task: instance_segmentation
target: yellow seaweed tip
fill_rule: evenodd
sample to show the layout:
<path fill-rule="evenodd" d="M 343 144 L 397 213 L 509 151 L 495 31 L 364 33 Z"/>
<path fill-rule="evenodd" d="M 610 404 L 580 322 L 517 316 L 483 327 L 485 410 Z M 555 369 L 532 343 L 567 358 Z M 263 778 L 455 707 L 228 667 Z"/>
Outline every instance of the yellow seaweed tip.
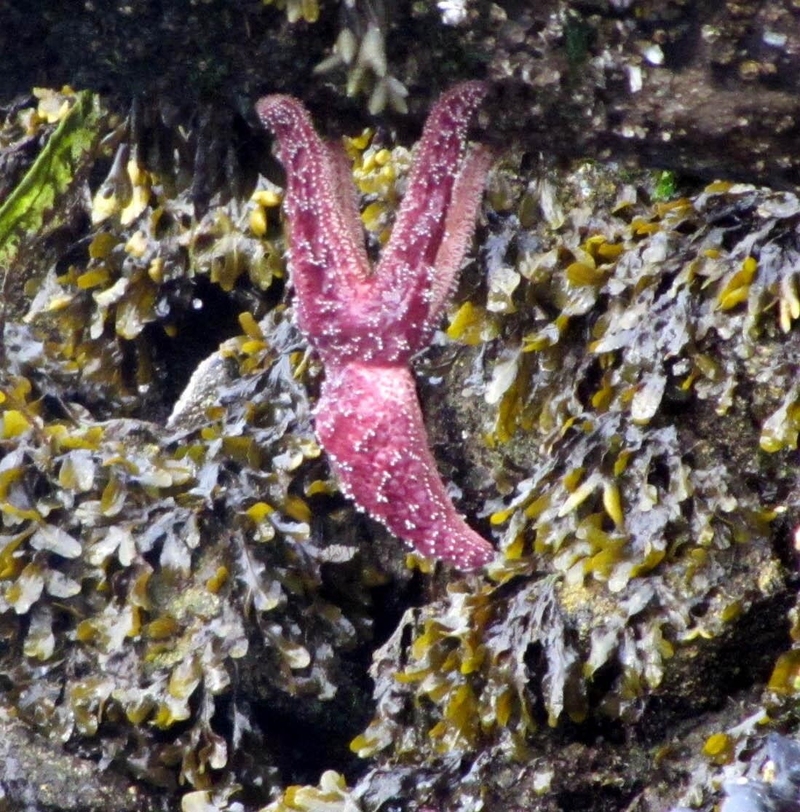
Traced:
<path fill-rule="evenodd" d="M 284 503 L 283 509 L 286 514 L 297 521 L 308 523 L 311 518 L 311 511 L 305 501 L 299 497 L 290 494 Z"/>
<path fill-rule="evenodd" d="M 330 495 L 335 493 L 338 491 L 331 482 L 326 480 L 313 480 L 305 489 L 306 496 L 311 497 L 319 494 Z"/>
<path fill-rule="evenodd" d="M 128 240 L 125 245 L 125 251 L 129 254 L 137 258 L 141 258 L 144 254 L 147 248 L 147 239 L 145 233 L 138 229 Z"/>
<path fill-rule="evenodd" d="M 728 734 L 719 732 L 709 736 L 703 746 L 703 754 L 714 763 L 720 766 L 729 762 L 733 758 L 734 752 L 734 742 Z"/>
<path fill-rule="evenodd" d="M 350 151 L 362 151 L 366 149 L 372 139 L 374 132 L 372 128 L 365 128 L 359 136 L 347 137 L 344 139 L 346 148 Z"/>
<path fill-rule="evenodd" d="M 262 237 L 266 234 L 267 228 L 267 217 L 265 209 L 261 206 L 256 206 L 251 211 L 249 217 L 249 226 L 251 231 L 258 237 Z"/>
<path fill-rule="evenodd" d="M 492 324 L 491 323 L 484 308 L 475 305 L 467 300 L 454 314 L 446 331 L 448 337 L 470 346 L 476 346 L 482 343 L 485 339 L 484 329 Z"/>
<path fill-rule="evenodd" d="M 717 296 L 717 307 L 723 311 L 731 309 L 748 298 L 750 286 L 757 270 L 758 266 L 757 260 L 749 255 L 743 262 L 740 270 L 733 274 Z"/>
<path fill-rule="evenodd" d="M 239 314 L 238 321 L 244 333 L 253 340 L 264 341 L 264 334 L 257 322 L 250 312 L 245 311 Z"/>
<path fill-rule="evenodd" d="M 262 502 L 260 501 L 251 506 L 245 513 L 252 520 L 257 523 L 261 522 L 269 515 L 274 512 L 274 508 L 266 502 Z"/>
<path fill-rule="evenodd" d="M 606 512 L 612 520 L 617 528 L 622 528 L 624 524 L 624 518 L 619 487 L 613 482 L 606 481 L 603 486 L 603 504 Z"/>
<path fill-rule="evenodd" d="M 500 525 L 506 522 L 511 516 L 515 511 L 512 509 L 505 509 L 491 514 L 490 519 L 490 523 L 493 525 Z"/>
<path fill-rule="evenodd" d="M 84 272 L 79 275 L 76 280 L 77 287 L 81 289 L 90 289 L 104 284 L 109 281 L 109 275 L 108 271 L 105 267 L 101 267 Z"/>
<path fill-rule="evenodd" d="M 31 424 L 27 417 L 19 410 L 11 409 L 3 413 L 2 420 L 2 435 L 3 439 L 9 439 L 19 436 L 30 428 Z"/>
<path fill-rule="evenodd" d="M 768 690 L 783 696 L 795 696 L 800 690 L 800 651 L 794 649 L 779 655 L 767 686 Z"/>
<path fill-rule="evenodd" d="M 282 194 L 280 190 L 276 189 L 258 189 L 251 195 L 251 201 L 264 208 L 272 208 L 280 205 L 282 198 Z"/>
<path fill-rule="evenodd" d="M 227 582 L 229 578 L 229 571 L 224 565 L 220 565 L 214 574 L 206 582 L 206 588 L 213 594 L 217 594 Z"/>

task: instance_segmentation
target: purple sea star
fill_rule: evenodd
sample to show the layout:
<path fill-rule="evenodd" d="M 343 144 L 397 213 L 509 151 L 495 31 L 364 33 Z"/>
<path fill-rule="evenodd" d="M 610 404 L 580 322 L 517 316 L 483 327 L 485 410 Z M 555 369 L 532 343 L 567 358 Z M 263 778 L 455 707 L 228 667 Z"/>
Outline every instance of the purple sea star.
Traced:
<path fill-rule="evenodd" d="M 373 270 L 366 255 L 355 190 L 344 152 L 321 141 L 302 102 L 287 95 L 264 96 L 255 106 L 262 122 L 277 137 L 279 157 L 287 173 L 284 207 L 289 249 L 288 253 L 298 325 L 322 358 L 326 374 L 315 413 L 316 432 L 346 495 L 425 556 L 439 558 L 465 570 L 481 567 L 493 557 L 493 547 L 465 523 L 448 497 L 431 454 L 410 367 L 411 358 L 427 345 L 453 287 L 474 230 L 476 215 L 491 157 L 489 150 L 480 146 L 465 148 L 468 123 L 487 91 L 483 82 L 463 82 L 445 93 L 431 111 L 415 153 L 407 188 L 389 241 Z"/>

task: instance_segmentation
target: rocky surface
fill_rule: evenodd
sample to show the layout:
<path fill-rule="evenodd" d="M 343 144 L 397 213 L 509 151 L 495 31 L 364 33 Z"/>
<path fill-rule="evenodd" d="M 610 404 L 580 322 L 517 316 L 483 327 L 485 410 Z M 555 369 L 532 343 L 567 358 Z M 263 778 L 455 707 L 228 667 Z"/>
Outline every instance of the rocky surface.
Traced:
<path fill-rule="evenodd" d="M 3 9 L 0 244 L 4 294 L 0 456 L 0 809 L 228 809 L 451 810 L 663 810 L 674 804 L 708 809 L 719 796 L 721 778 L 743 774 L 768 728 L 792 733 L 798 669 L 796 591 L 799 263 L 796 155 L 798 11 L 786 3 L 514 3 L 380 4 L 218 2 L 65 10 L 45 2 L 36 17 L 14 2 Z M 470 523 L 500 550 L 487 573 L 468 577 L 404 557 L 403 546 L 341 498 L 314 437 L 309 415 L 322 371 L 290 321 L 278 203 L 281 178 L 251 107 L 262 93 L 289 90 L 307 101 L 323 131 L 346 133 L 372 254 L 385 242 L 423 116 L 442 86 L 475 75 L 490 79 L 493 94 L 476 134 L 498 149 L 475 246 L 445 328 L 417 366 L 421 399 L 440 469 Z M 68 82 L 87 91 L 38 90 Z"/>

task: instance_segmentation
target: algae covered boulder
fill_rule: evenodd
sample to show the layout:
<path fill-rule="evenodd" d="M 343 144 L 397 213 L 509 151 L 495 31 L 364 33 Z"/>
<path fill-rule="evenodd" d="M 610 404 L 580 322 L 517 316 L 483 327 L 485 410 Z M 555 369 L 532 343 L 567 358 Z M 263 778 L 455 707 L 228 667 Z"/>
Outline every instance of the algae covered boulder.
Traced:
<path fill-rule="evenodd" d="M 540 4 L 536 11 L 468 3 L 433 4 L 274 3 L 204 3 L 213 24 L 198 39 L 199 5 L 181 28 L 137 6 L 127 15 L 45 18 L 88 34 L 81 91 L 39 89 L 2 107 L 0 237 L 4 305 L 0 419 L 0 807 L 61 809 L 404 810 L 710 809 L 743 774 L 762 795 L 773 793 L 791 745 L 764 750 L 767 729 L 793 736 L 799 655 L 796 574 L 800 205 L 794 192 L 751 185 L 755 179 L 791 183 L 794 163 L 779 160 L 787 129 L 773 128 L 756 167 L 740 158 L 773 118 L 750 116 L 731 155 L 685 160 L 693 142 L 676 105 L 657 105 L 683 41 L 705 94 L 728 69 L 773 111 L 788 101 L 777 79 L 792 61 L 768 17 L 744 8 L 737 24 L 701 8 L 700 37 L 683 39 L 685 4 Z M 477 135 L 498 149 L 470 259 L 435 345 L 415 362 L 419 394 L 440 472 L 470 524 L 497 547 L 496 561 L 470 577 L 419 560 L 343 497 L 317 442 L 310 417 L 323 371 L 292 322 L 280 205 L 283 180 L 250 108 L 258 94 L 294 89 L 329 133 L 344 134 L 372 257 L 386 244 L 422 119 L 437 91 L 422 79 L 435 63 L 438 84 L 478 74 L 494 83 Z M 195 36 L 194 57 L 147 63 L 119 59 L 171 27 L 177 51 Z M 762 42 L 758 74 L 723 41 Z M 643 165 L 682 167 L 684 175 L 632 168 L 631 154 Z M 302 94 L 291 82 L 323 63 Z M 713 109 L 727 109 L 737 89 L 725 87 Z M 742 34 L 745 17 L 763 33 L 753 41 Z M 117 90 L 101 93 L 103 63 Z M 603 160 L 556 162 L 579 151 Z"/>

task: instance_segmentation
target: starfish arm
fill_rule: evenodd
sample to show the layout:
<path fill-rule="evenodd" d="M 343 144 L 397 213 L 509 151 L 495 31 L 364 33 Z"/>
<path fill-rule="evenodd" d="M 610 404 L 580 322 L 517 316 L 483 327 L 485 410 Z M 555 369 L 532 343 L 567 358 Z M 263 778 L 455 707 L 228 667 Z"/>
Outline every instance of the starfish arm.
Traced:
<path fill-rule="evenodd" d="M 283 95 L 271 95 L 259 100 L 255 108 L 261 121 L 278 139 L 278 155 L 287 175 L 284 205 L 292 280 L 296 293 L 296 307 L 299 325 L 310 340 L 322 349 L 347 311 L 353 289 L 364 283 L 371 274 L 362 239 L 357 239 L 357 226 L 346 221 L 354 216 L 355 204 L 342 204 L 343 172 L 340 159 L 333 154 L 316 133 L 307 110 L 297 99 Z M 350 199 L 355 194 L 350 180 Z"/>
<path fill-rule="evenodd" d="M 478 210 L 483 193 L 487 173 L 494 157 L 492 151 L 487 147 L 478 145 L 469 150 L 460 173 L 453 188 L 452 201 L 447 213 L 443 238 L 436 255 L 435 270 L 427 319 L 427 331 L 433 331 L 440 319 L 442 311 L 454 289 L 457 275 L 461 267 L 473 236 Z M 430 335 L 424 332 L 420 338 L 426 343 Z"/>
<path fill-rule="evenodd" d="M 365 247 L 364 235 L 359 204 L 360 200 L 359 195 L 353 180 L 353 170 L 351 162 L 343 146 L 339 143 L 326 143 L 327 148 L 337 190 L 336 197 L 341 208 L 343 225 L 351 231 L 350 238 L 360 256 L 359 264 L 363 267 L 371 270 Z"/>
<path fill-rule="evenodd" d="M 411 346 L 407 358 L 421 348 L 429 331 L 430 307 L 437 255 L 446 236 L 448 213 L 454 204 L 463 204 L 463 188 L 459 193 L 459 200 L 454 200 L 454 192 L 459 186 L 458 181 L 465 164 L 464 155 L 467 129 L 470 119 L 487 92 L 485 83 L 472 81 L 459 84 L 442 96 L 431 111 L 416 149 L 406 194 L 400 207 L 390 240 L 384 251 L 375 273 L 378 296 L 384 304 L 387 320 L 392 314 L 397 323 L 405 328 L 406 342 Z M 476 180 L 475 166 L 482 166 L 482 162 L 466 159 L 470 182 Z"/>
<path fill-rule="evenodd" d="M 492 546 L 464 522 L 449 499 L 430 450 L 412 375 L 405 365 L 368 365 L 354 362 L 328 369 L 316 411 L 316 431 L 346 494 L 371 516 L 379 520 L 393 533 L 409 543 L 423 555 L 444 560 L 463 570 L 475 569 L 489 562 L 495 553 Z"/>

